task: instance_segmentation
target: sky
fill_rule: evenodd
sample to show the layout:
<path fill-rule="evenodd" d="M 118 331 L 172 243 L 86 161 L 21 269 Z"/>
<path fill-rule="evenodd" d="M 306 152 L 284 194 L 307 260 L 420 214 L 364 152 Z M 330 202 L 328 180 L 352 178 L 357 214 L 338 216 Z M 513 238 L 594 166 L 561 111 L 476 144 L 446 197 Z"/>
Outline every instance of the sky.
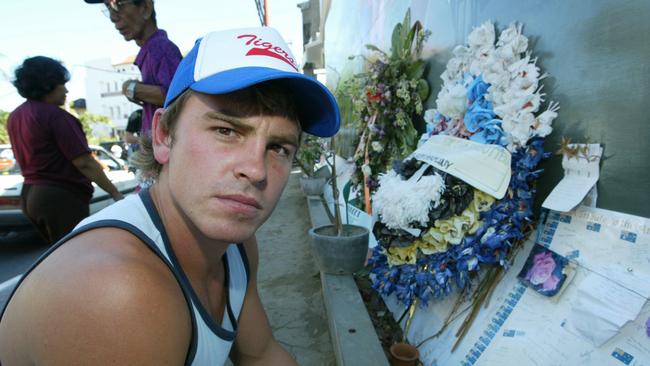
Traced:
<path fill-rule="evenodd" d="M 108 57 L 115 63 L 136 55 L 139 49 L 134 41 L 126 42 L 103 13 L 101 4 L 87 4 L 82 0 L 0 0 L 0 110 L 11 111 L 24 101 L 18 94 L 11 83 L 15 69 L 25 58 L 40 55 L 51 57 L 62 61 L 71 74 L 71 81 L 66 85 L 69 91 L 67 101 L 85 97 L 85 63 L 90 60 Z M 158 27 L 167 31 L 169 38 L 185 53 L 190 50 L 196 39 L 211 31 L 226 29 L 261 26 L 254 0 L 154 0 Z M 302 16 L 297 4 L 306 0 L 266 0 L 268 5 L 269 25 L 276 28 L 283 35 L 299 64 L 302 59 Z"/>

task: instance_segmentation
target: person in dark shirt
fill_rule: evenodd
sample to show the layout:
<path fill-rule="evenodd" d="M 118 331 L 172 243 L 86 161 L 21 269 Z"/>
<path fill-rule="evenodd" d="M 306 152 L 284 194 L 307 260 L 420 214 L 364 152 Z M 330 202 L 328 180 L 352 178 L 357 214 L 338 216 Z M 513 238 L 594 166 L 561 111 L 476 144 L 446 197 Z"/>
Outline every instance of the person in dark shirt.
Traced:
<path fill-rule="evenodd" d="M 125 131 L 123 140 L 128 145 L 126 154 L 127 158 L 137 151 L 142 122 L 142 109 L 138 109 L 130 114 Z"/>
<path fill-rule="evenodd" d="M 25 60 L 16 71 L 14 84 L 20 95 L 28 99 L 8 116 L 7 128 L 15 157 L 21 169 L 24 180 L 21 196 L 22 210 L 46 241 L 53 244 L 74 228 L 81 220 L 89 215 L 89 204 L 93 191 L 91 180 L 96 183 L 116 200 L 123 199 L 122 195 L 106 176 L 97 162 L 92 156 L 79 120 L 61 108 L 65 101 L 67 91 L 65 84 L 69 79 L 69 72 L 60 62 L 44 56 L 36 56 Z"/>
<path fill-rule="evenodd" d="M 148 134 L 151 129 L 151 123 L 155 110 L 162 107 L 170 84 L 175 71 L 182 58 L 182 54 L 178 48 L 167 36 L 165 31 L 157 27 L 156 16 L 153 0 L 85 0 L 86 3 L 103 3 L 105 7 L 104 11 L 116 28 L 126 41 L 135 41 L 140 50 L 134 62 L 140 70 L 142 81 L 128 80 L 123 83 L 122 90 L 124 95 L 132 102 L 142 105 L 143 111 L 141 135 Z"/>

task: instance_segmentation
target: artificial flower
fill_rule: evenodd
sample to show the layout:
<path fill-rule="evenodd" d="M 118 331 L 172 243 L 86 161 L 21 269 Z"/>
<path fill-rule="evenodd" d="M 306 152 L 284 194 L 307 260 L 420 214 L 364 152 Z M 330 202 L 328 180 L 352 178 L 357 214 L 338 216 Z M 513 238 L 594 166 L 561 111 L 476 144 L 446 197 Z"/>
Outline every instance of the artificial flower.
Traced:
<path fill-rule="evenodd" d="M 465 87 L 461 84 L 456 84 L 449 87 L 445 87 L 438 96 L 436 102 L 438 109 L 442 114 L 451 118 L 461 118 L 467 108 L 466 93 Z"/>
<path fill-rule="evenodd" d="M 454 287 L 460 289 L 470 286 L 476 277 L 471 275 L 486 265 L 499 266 L 507 270 L 510 265 L 508 258 L 514 246 L 520 243 L 533 218 L 534 183 L 541 171 L 537 167 L 541 159 L 550 156 L 543 150 L 543 137 L 552 132 L 551 123 L 557 116 L 558 104 L 551 102 L 543 113 L 537 114 L 545 100 L 540 81 L 547 75 L 541 73 L 536 60 L 527 53 L 528 39 L 521 33 L 522 26 L 514 23 L 497 37 L 492 23 L 486 22 L 472 31 L 468 38 L 468 44 L 457 46 L 442 75 L 443 84 L 436 100 L 436 108 L 425 111 L 426 133 L 422 139 L 432 135 L 441 134 L 464 138 L 486 144 L 498 144 L 510 150 L 512 174 L 506 195 L 499 200 L 466 184 L 447 173 L 427 171 L 429 176 L 439 174 L 445 183 L 436 205 L 428 207 L 428 217 L 424 218 L 425 206 L 418 206 L 416 215 L 408 212 L 407 197 L 383 192 L 386 188 L 399 189 L 396 182 L 379 180 L 378 195 L 373 196 L 373 205 L 382 209 L 374 236 L 388 249 L 374 250 L 370 259 L 373 287 L 384 295 L 395 294 L 398 300 L 408 306 L 418 297 L 425 306 L 429 300 L 445 297 Z M 387 175 L 396 180 L 407 181 L 418 173 L 422 164 L 409 160 L 396 165 Z M 554 275 L 549 275 L 539 284 L 543 289 L 556 286 Z M 421 229 L 420 233 L 405 236 L 399 227 Z M 416 193 L 408 192 L 426 202 L 424 191 Z M 541 281 L 540 272 L 534 280 Z"/>
<path fill-rule="evenodd" d="M 392 170 L 379 176 L 379 188 L 373 196 L 373 205 L 382 221 L 390 229 L 407 228 L 413 224 L 424 225 L 428 222 L 430 209 L 438 206 L 441 194 L 444 189 L 444 182 L 438 174 L 422 176 L 418 179 L 411 179 L 405 180 Z"/>
<path fill-rule="evenodd" d="M 389 265 L 393 266 L 407 264 L 415 264 L 416 260 L 417 246 L 411 245 L 407 247 L 392 247 L 387 249 L 386 253 L 388 260 Z"/>

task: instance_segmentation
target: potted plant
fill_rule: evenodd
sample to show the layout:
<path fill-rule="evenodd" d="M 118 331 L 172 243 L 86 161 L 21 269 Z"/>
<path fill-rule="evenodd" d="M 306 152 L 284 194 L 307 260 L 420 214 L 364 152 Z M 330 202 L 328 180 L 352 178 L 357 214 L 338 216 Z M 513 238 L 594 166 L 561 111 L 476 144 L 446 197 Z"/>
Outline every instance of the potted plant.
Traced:
<path fill-rule="evenodd" d="M 329 181 L 332 187 L 334 206 L 334 223 L 313 228 L 309 232 L 312 239 L 312 251 L 316 262 L 321 271 L 328 274 L 349 275 L 363 268 L 365 264 L 368 251 L 369 230 L 365 227 L 342 223 L 337 182 L 335 151 L 335 137 L 332 137 L 326 160 L 332 171 Z"/>
<path fill-rule="evenodd" d="M 320 169 L 316 169 L 317 165 L 321 160 L 323 149 L 323 139 L 309 134 L 303 134 L 303 140 L 295 160 L 302 172 L 300 183 L 303 193 L 308 196 L 318 196 L 322 194 L 326 181 L 329 176 L 329 170 L 325 165 Z"/>

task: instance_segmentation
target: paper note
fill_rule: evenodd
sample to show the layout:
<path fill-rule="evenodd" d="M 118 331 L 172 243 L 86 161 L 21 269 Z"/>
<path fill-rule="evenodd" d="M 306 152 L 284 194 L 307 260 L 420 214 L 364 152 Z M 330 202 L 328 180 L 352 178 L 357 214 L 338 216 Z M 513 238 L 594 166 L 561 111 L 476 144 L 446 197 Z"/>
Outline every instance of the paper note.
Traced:
<path fill-rule="evenodd" d="M 599 177 L 599 164 L 602 153 L 602 149 L 599 144 L 579 145 L 581 144 L 570 144 L 569 147 L 587 147 L 587 154 L 569 157 L 565 154 L 563 158 L 562 165 L 564 169 L 564 177 L 553 190 L 545 200 L 542 205 L 543 207 L 562 212 L 568 212 L 580 203 L 595 185 Z M 595 191 L 592 195 L 595 201 Z"/>
<path fill-rule="evenodd" d="M 511 155 L 506 149 L 498 145 L 488 144 L 483 144 L 460 138 L 442 135 L 431 136 L 428 141 L 411 154 L 411 157 L 429 164 L 438 169 L 448 173 L 474 187 L 498 199 L 504 198 L 511 176 Z"/>
<path fill-rule="evenodd" d="M 600 275 L 592 273 L 579 284 L 573 305 L 565 327 L 568 330 L 579 334 L 598 348 L 611 338 L 618 334 L 623 326 L 637 317 L 647 299 L 642 296 L 619 285 Z"/>

